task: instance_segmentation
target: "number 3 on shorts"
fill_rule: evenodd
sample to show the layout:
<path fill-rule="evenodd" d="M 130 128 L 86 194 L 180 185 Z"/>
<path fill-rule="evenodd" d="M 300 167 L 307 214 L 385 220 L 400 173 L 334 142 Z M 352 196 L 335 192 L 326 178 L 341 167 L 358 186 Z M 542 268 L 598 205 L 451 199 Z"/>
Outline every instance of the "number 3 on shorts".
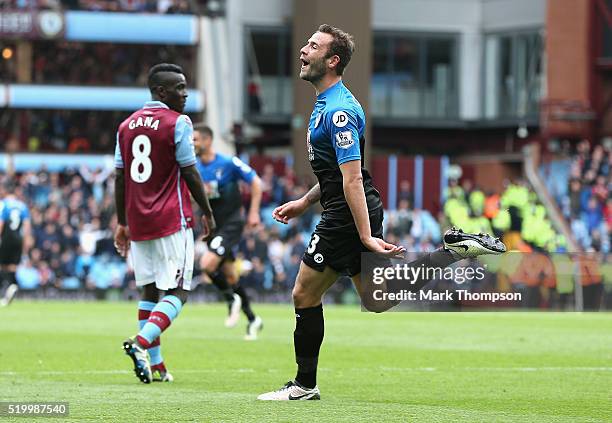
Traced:
<path fill-rule="evenodd" d="M 313 236 L 309 246 L 307 250 L 308 253 L 311 254 L 316 250 L 316 246 L 320 239 L 320 238 L 317 234 L 313 234 Z"/>

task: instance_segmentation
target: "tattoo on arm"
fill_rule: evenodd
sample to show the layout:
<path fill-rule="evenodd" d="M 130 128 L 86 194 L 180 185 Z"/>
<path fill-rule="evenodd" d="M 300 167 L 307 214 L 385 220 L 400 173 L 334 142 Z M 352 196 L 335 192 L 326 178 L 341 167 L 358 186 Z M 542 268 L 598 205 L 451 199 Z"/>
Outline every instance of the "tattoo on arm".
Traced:
<path fill-rule="evenodd" d="M 319 183 L 318 183 L 312 187 L 305 196 L 307 202 L 311 205 L 319 201 L 321 197 L 321 192 Z"/>

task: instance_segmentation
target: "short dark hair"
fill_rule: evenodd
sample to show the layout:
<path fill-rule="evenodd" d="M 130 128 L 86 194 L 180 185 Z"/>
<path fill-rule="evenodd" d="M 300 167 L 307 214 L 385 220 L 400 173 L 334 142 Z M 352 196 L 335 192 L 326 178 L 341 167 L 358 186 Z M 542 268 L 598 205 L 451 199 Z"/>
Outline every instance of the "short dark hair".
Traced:
<path fill-rule="evenodd" d="M 213 138 L 213 131 L 209 126 L 204 123 L 195 123 L 193 127 L 195 131 L 197 131 L 208 137 Z"/>
<path fill-rule="evenodd" d="M 166 63 L 161 63 L 155 65 L 151 67 L 148 73 L 148 86 L 151 92 L 153 92 L 154 88 L 160 85 L 163 85 L 163 82 L 159 74 L 165 72 L 170 72 L 184 75 L 183 69 L 179 65 Z"/>
<path fill-rule="evenodd" d="M 329 47 L 327 58 L 337 54 L 340 60 L 336 68 L 336 75 L 342 75 L 346 66 L 348 65 L 355 49 L 354 37 L 350 34 L 340 29 L 328 24 L 321 24 L 317 31 L 322 33 L 326 33 L 332 35 L 333 39 Z"/>
<path fill-rule="evenodd" d="M 17 180 L 14 179 L 9 177 L 5 182 L 3 187 L 7 194 L 14 194 L 19 186 Z"/>

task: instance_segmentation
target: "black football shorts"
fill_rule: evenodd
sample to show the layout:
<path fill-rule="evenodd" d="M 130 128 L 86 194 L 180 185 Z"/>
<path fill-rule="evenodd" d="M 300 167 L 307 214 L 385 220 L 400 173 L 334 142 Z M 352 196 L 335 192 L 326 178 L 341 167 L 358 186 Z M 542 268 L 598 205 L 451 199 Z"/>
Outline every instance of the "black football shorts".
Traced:
<path fill-rule="evenodd" d="M 353 276 L 361 272 L 361 253 L 369 251 L 361 242 L 356 228 L 352 219 L 349 224 L 345 221 L 337 221 L 323 218 L 317 226 L 303 255 L 302 260 L 305 264 L 317 271 L 322 272 L 327 265 L 339 273 Z M 383 208 L 379 207 L 375 210 L 371 211 L 369 217 L 372 236 L 382 238 L 383 234 Z"/>
<path fill-rule="evenodd" d="M 23 240 L 10 238 L 8 239 L 4 239 L 0 244 L 0 265 L 17 265 L 21 262 Z"/>
<path fill-rule="evenodd" d="M 231 260 L 235 259 L 234 252 L 237 247 L 241 239 L 244 226 L 244 220 L 241 218 L 236 218 L 223 223 L 223 225 L 215 230 L 214 235 L 207 244 L 210 251 L 223 258 Z"/>

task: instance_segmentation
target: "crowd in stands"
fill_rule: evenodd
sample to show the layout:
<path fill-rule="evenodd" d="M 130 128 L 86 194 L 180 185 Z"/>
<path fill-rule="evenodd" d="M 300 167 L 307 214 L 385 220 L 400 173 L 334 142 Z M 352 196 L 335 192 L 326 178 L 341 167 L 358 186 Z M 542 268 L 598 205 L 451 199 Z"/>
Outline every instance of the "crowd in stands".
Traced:
<path fill-rule="evenodd" d="M 137 295 L 131 265 L 115 253 L 112 237 L 116 224 L 114 205 L 114 181 L 112 169 L 90 169 L 82 167 L 59 173 L 43 171 L 17 174 L 18 192 L 26 201 L 30 209 L 34 239 L 33 247 L 25 257 L 17 275 L 21 287 L 48 296 L 70 293 L 87 297 L 108 298 L 131 298 Z M 385 239 L 406 246 L 409 255 L 433 250 L 440 245 L 442 231 L 452 225 L 463 228 L 467 232 L 486 232 L 501 236 L 509 249 L 527 253 L 528 268 L 554 262 L 556 255 L 547 261 L 540 256 L 566 252 L 568 243 L 553 228 L 544 208 L 523 181 L 508 182 L 501 193 L 484 192 L 465 179 L 461 184 L 453 180 L 448 188 L 443 212 L 436 218 L 426 210 L 414 209 L 412 192 L 408 181 L 399 181 L 398 209 L 387 211 L 385 219 Z M 302 196 L 307 190 L 307 186 L 299 182 L 291 170 L 280 171 L 270 164 L 259 167 L 263 191 L 261 209 L 262 225 L 255 229 L 247 230 L 236 252 L 237 262 L 242 284 L 259 298 L 288 300 L 298 271 L 302 256 L 318 218 L 315 208 L 286 226 L 272 220 L 272 210 L 279 204 Z M 530 283 L 524 274 L 508 272 L 507 277 L 514 289 L 531 291 L 530 306 L 538 307 L 541 299 L 539 289 L 556 290 L 567 298 L 573 291 L 573 270 L 553 277 L 545 271 L 534 276 L 534 282 Z M 202 282 L 193 299 L 216 294 L 206 283 L 206 277 L 198 271 L 198 258 L 206 249 L 205 243 L 199 240 L 196 244 L 196 262 L 195 277 Z M 344 278 L 329 293 L 337 301 L 355 301 L 350 279 Z M 249 194 L 245 186 L 243 204 L 249 204 Z M 6 183 L 8 176 L 0 173 L 0 186 Z M 498 289 L 503 289 L 503 278 L 498 279 Z"/>
<path fill-rule="evenodd" d="M 3 83 L 28 82 L 40 84 L 115 86 L 119 87 L 130 86 L 147 87 L 147 75 L 150 67 L 158 63 L 176 63 L 182 67 L 188 81 L 193 81 L 195 70 L 195 50 L 192 46 L 168 45 L 161 46 L 128 44 L 120 45 L 108 43 L 87 43 L 63 41 L 34 41 L 32 45 L 32 56 L 31 81 L 18 81 L 15 69 L 16 61 L 0 60 L 0 69 L 5 69 L 7 73 L 3 73 Z M 14 46 L 6 44 L 15 51 Z"/>
<path fill-rule="evenodd" d="M 497 274 L 496 290 L 520 292 L 525 296 L 522 305 L 532 308 L 572 308 L 576 281 L 581 286 L 584 310 L 599 310 L 603 303 L 609 309 L 612 305 L 612 261 L 609 252 L 609 232 L 595 243 L 592 231 L 589 244 L 582 245 L 584 252 L 572 251 L 566 238 L 555 230 L 544 205 L 540 203 L 536 194 L 524 180 L 507 181 L 501 192 L 483 192 L 466 179 L 461 184 L 451 179 L 444 206 L 444 213 L 449 223 L 470 232 L 490 233 L 501 237 L 508 250 L 516 252 L 497 260 L 490 261 L 488 270 Z M 589 185 L 589 189 L 584 191 L 586 210 L 593 206 L 596 192 L 604 194 L 596 183 Z M 594 166 L 599 169 L 602 162 L 598 152 L 595 162 L 580 161 L 580 169 L 586 169 L 587 174 Z M 589 215 L 578 205 L 575 212 L 573 223 L 578 220 L 587 224 Z M 593 229 L 605 231 L 602 220 L 593 219 Z M 582 158 L 591 157 L 585 153 Z"/>
<path fill-rule="evenodd" d="M 17 182 L 17 193 L 29 205 L 34 240 L 32 249 L 24 257 L 16 277 L 24 290 L 37 290 L 49 295 L 63 291 L 103 297 L 110 295 L 135 296 L 134 276 L 129 264 L 115 253 L 112 239 L 116 223 L 114 204 L 114 181 L 112 169 L 91 169 L 82 167 L 59 173 L 43 171 L 22 173 L 13 177 Z M 263 185 L 263 192 L 261 209 L 262 225 L 255 230 L 247 230 L 237 252 L 237 264 L 244 285 L 257 292 L 287 298 L 293 285 L 303 254 L 318 218 L 314 209 L 286 226 L 276 222 L 271 217 L 273 208 L 282 203 L 299 197 L 306 193 L 307 186 L 298 182 L 291 170 L 278 174 L 271 165 L 265 165 L 260 173 Z M 420 210 L 411 211 L 408 199 L 403 199 L 398 210 L 389 213 L 386 232 L 389 238 L 408 246 L 411 252 L 433 250 L 440 241 L 440 227 L 428 211 Z M 337 295 L 343 295 L 344 289 L 351 284 L 349 280 L 334 287 Z M 205 244 L 200 241 L 196 243 L 196 256 L 205 252 Z M 5 185 L 9 178 L 6 174 L 0 174 L 0 186 Z M 249 193 L 245 190 L 243 203 L 248 204 Z M 196 277 L 205 278 L 196 269 Z"/>
<path fill-rule="evenodd" d="M 597 145 L 592 148 L 589 142 L 585 140 L 578 144 L 577 153 L 572 159 L 569 186 L 569 200 L 564 206 L 565 215 L 570 219 L 573 233 L 578 242 L 586 249 L 592 249 L 606 253 L 610 252 L 610 238 L 612 234 L 612 142 L 605 145 Z"/>
<path fill-rule="evenodd" d="M 98 11 L 124 12 L 145 13 L 178 14 L 187 14 L 194 13 L 194 11 L 200 3 L 207 3 L 200 1 L 176 0 L 61 0 L 0 0 L 0 8 L 23 9 L 51 9 L 58 10 L 62 9 L 75 10 Z"/>
<path fill-rule="evenodd" d="M 82 10 L 99 11 L 113 11 L 145 13 L 180 14 L 188 14 L 193 12 L 189 1 L 185 0 L 79 0 L 75 8 Z"/>
<path fill-rule="evenodd" d="M 8 152 L 24 152 L 93 153 L 113 154 L 115 145 L 116 133 L 119 124 L 131 114 L 126 111 L 56 110 L 28 110 L 6 109 L 0 111 L 0 138 L 6 140 L 3 149 Z M 193 120 L 197 121 L 196 116 L 191 116 Z"/>
<path fill-rule="evenodd" d="M 0 0 L 0 9 L 9 9 L 13 10 L 30 9 L 35 9 L 39 10 L 44 9 L 54 9 L 56 10 L 62 8 L 62 2 L 59 0 Z M 69 1 L 65 3 L 71 3 L 71 0 L 67 0 Z"/>
<path fill-rule="evenodd" d="M 593 145 L 587 140 L 581 140 L 574 148 L 567 142 L 560 145 L 557 152 L 557 158 L 543 166 L 542 173 L 549 190 L 558 203 L 571 228 L 574 238 L 583 250 L 599 252 L 606 254 L 610 252 L 610 245 L 612 241 L 612 140 L 608 140 L 600 144 Z"/>

